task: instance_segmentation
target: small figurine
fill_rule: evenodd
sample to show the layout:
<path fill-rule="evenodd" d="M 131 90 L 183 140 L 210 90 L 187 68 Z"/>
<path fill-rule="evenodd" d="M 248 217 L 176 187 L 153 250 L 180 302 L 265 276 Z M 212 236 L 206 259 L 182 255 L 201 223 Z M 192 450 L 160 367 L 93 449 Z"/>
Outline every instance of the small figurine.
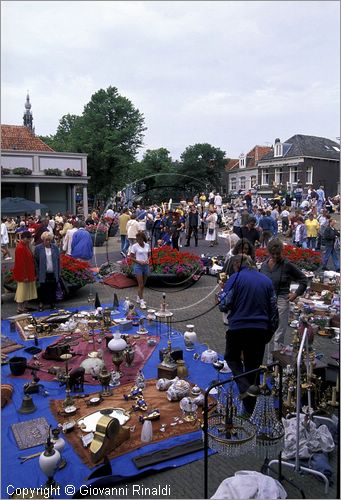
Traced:
<path fill-rule="evenodd" d="M 157 409 L 150 411 L 147 415 L 143 416 L 139 416 L 139 420 L 142 424 L 145 420 L 158 420 L 160 417 L 160 411 Z"/>
<path fill-rule="evenodd" d="M 161 365 L 172 368 L 177 365 L 176 364 L 173 359 L 171 355 L 171 350 L 172 350 L 170 341 L 168 341 L 168 349 L 166 353 L 164 354 L 163 359 L 161 363 Z"/>
<path fill-rule="evenodd" d="M 131 390 L 128 394 L 124 394 L 124 396 L 123 396 L 126 401 L 130 399 L 138 399 L 143 397 L 143 393 L 142 388 L 140 388 L 136 385 L 134 385 L 131 389 Z"/>
<path fill-rule="evenodd" d="M 138 374 L 136 378 L 136 386 L 142 390 L 146 387 L 146 383 L 145 378 L 143 374 L 142 370 L 139 370 Z"/>
<path fill-rule="evenodd" d="M 138 316 L 138 315 L 135 309 L 135 305 L 132 303 L 130 303 L 126 314 L 126 319 L 129 320 L 135 320 Z"/>
<path fill-rule="evenodd" d="M 137 398 L 136 402 L 132 407 L 134 411 L 140 411 L 138 410 L 146 411 L 148 407 L 146 401 L 142 398 L 138 399 Z"/>

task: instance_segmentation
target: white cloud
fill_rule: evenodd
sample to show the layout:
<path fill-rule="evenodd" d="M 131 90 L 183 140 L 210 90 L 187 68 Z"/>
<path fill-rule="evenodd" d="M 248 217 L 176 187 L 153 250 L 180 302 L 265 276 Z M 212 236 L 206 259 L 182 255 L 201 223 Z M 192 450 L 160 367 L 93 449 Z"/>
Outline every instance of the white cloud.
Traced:
<path fill-rule="evenodd" d="M 67 113 L 80 114 L 95 91 L 113 85 L 145 115 L 147 128 L 145 142 L 148 147 L 167 147 L 176 158 L 188 145 L 197 142 L 209 142 L 235 156 L 259 143 L 270 142 L 277 136 L 309 133 L 333 138 L 339 135 L 339 3 L 331 1 L 277 2 L 201 1 L 111 1 L 105 2 L 13 1 L 2 3 L 2 123 L 21 124 L 27 88 L 30 92 L 36 132 L 43 135 L 54 134 L 61 117 Z"/>

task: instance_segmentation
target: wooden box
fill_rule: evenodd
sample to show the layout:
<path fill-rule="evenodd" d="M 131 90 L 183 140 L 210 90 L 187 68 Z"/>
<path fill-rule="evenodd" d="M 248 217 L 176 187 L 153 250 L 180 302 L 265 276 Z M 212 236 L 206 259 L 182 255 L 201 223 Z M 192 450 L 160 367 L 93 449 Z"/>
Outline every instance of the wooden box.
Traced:
<path fill-rule="evenodd" d="M 177 375 L 177 366 L 172 367 L 168 367 L 161 364 L 160 364 L 157 366 L 158 370 L 158 378 L 162 378 L 171 379 L 175 378 Z"/>

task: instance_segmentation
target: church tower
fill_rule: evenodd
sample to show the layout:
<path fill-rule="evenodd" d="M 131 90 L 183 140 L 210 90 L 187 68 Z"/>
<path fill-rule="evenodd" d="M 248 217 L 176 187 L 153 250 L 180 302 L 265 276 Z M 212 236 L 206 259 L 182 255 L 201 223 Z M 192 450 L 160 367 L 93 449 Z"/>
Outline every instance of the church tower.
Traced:
<path fill-rule="evenodd" d="M 31 110 L 31 105 L 30 100 L 28 92 L 27 94 L 25 106 L 25 111 L 23 117 L 23 124 L 33 133 L 34 133 L 33 122 L 33 116 Z"/>

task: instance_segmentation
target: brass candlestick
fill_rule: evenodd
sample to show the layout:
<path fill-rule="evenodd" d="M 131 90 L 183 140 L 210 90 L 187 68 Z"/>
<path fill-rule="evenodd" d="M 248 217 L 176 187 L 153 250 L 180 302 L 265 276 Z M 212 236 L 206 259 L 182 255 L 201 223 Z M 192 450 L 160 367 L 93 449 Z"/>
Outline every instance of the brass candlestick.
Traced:
<path fill-rule="evenodd" d="M 97 324 L 98 323 L 97 320 L 92 317 L 92 318 L 88 320 L 88 324 L 90 328 L 91 331 L 90 332 L 91 337 L 90 336 L 89 342 L 90 344 L 90 339 L 92 340 L 93 346 L 94 347 L 93 351 L 88 354 L 89 357 L 97 357 L 97 352 L 95 344 L 95 327 Z"/>
<path fill-rule="evenodd" d="M 72 354 L 68 353 L 67 353 L 60 355 L 60 359 L 64 360 L 65 362 L 65 373 L 66 387 L 65 391 L 66 393 L 66 397 L 64 401 L 63 402 L 63 407 L 73 406 L 74 404 L 74 400 L 71 396 L 70 382 L 69 384 L 70 378 L 68 366 L 68 360 L 72 358 Z"/>
<path fill-rule="evenodd" d="M 98 380 L 100 381 L 102 388 L 101 392 L 101 396 L 105 397 L 113 395 L 109 385 L 111 380 L 111 373 L 107 370 L 106 366 L 103 366 L 98 376 Z"/>
<path fill-rule="evenodd" d="M 123 373 L 119 370 L 120 366 L 124 359 L 124 356 L 123 351 L 114 351 L 112 355 L 112 361 L 116 368 L 116 370 L 121 376 L 122 374 Z"/>

